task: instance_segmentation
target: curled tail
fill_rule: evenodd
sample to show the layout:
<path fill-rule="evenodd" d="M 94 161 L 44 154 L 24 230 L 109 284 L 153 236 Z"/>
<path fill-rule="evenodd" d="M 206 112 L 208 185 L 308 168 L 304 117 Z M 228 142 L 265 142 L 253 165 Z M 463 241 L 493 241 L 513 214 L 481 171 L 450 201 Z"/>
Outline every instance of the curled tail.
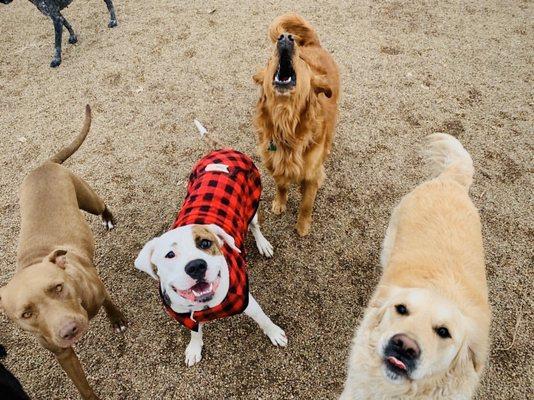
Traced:
<path fill-rule="evenodd" d="M 200 134 L 201 138 L 202 138 L 214 149 L 220 149 L 224 148 L 224 146 L 210 135 L 205 127 L 196 119 L 194 119 L 194 123 Z"/>
<path fill-rule="evenodd" d="M 303 18 L 297 14 L 293 13 L 289 13 L 278 17 L 272 22 L 269 28 L 269 36 L 272 42 L 275 43 L 280 35 L 284 33 L 289 33 L 293 35 L 300 46 L 316 46 L 320 45 L 319 39 L 313 27 Z"/>
<path fill-rule="evenodd" d="M 85 112 L 85 117 L 82 129 L 78 136 L 67 146 L 63 148 L 57 153 L 48 160 L 51 162 L 61 164 L 71 156 L 81 146 L 85 139 L 90 129 L 91 123 L 91 109 L 89 105 L 86 105 Z"/>
<path fill-rule="evenodd" d="M 435 133 L 426 138 L 427 143 L 423 151 L 423 153 L 429 164 L 434 176 L 452 179 L 469 189 L 472 183 L 473 179 L 474 170 L 472 158 L 459 141 L 451 135 L 442 133 Z"/>

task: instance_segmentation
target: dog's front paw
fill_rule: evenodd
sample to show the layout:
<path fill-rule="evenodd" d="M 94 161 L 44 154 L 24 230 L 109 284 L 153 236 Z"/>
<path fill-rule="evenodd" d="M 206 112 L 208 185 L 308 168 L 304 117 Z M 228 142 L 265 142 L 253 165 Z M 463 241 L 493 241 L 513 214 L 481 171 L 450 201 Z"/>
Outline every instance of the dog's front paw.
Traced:
<path fill-rule="evenodd" d="M 286 210 L 286 204 L 277 199 L 275 199 L 272 204 L 272 211 L 275 215 L 279 215 L 285 212 Z"/>
<path fill-rule="evenodd" d="M 102 219 L 102 223 L 106 229 L 107 230 L 111 230 L 115 228 L 116 224 L 115 220 L 111 211 L 106 207 L 101 215 Z"/>
<path fill-rule="evenodd" d="M 274 252 L 273 246 L 271 244 L 265 237 L 262 236 L 256 240 L 256 243 L 259 253 L 264 256 L 268 258 L 270 258 L 273 256 Z"/>
<path fill-rule="evenodd" d="M 116 309 L 112 315 L 109 315 L 109 318 L 112 324 L 113 330 L 117 333 L 121 333 L 126 331 L 128 324 L 126 317 L 122 314 L 121 310 Z"/>
<path fill-rule="evenodd" d="M 70 44 L 74 44 L 78 42 L 78 39 L 76 35 L 75 34 L 70 36 L 68 41 Z"/>
<path fill-rule="evenodd" d="M 295 227 L 298 234 L 302 237 L 306 236 L 309 234 L 311 226 L 311 218 L 307 218 L 305 219 L 299 219 Z"/>
<path fill-rule="evenodd" d="M 108 27 L 111 28 L 118 26 L 118 23 L 116 19 L 111 19 L 109 23 L 108 22 Z"/>
<path fill-rule="evenodd" d="M 269 329 L 265 330 L 265 333 L 269 338 L 274 346 L 286 347 L 288 343 L 288 340 L 286 335 L 283 329 L 278 326 L 274 324 L 272 324 L 272 325 Z"/>
<path fill-rule="evenodd" d="M 202 358 L 202 343 L 194 342 L 190 342 L 187 347 L 185 351 L 185 362 L 188 367 L 191 367 L 196 364 L 200 362 Z"/>
<path fill-rule="evenodd" d="M 50 65 L 50 67 L 54 68 L 58 67 L 61 63 L 61 58 L 54 57 L 51 62 Z"/>

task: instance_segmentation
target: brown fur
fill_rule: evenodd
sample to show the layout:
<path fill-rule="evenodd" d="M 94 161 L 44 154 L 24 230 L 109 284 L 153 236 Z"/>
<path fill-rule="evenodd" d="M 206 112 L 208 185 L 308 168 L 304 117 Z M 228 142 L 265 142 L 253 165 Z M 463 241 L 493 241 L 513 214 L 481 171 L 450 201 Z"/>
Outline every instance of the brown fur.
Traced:
<path fill-rule="evenodd" d="M 73 342 L 79 339 L 88 328 L 88 321 L 95 316 L 103 305 L 115 329 L 122 330 L 126 323 L 125 318 L 113 303 L 101 280 L 93 263 L 94 243 L 90 229 L 80 209 L 95 215 L 101 215 L 106 223 L 112 221 L 112 216 L 105 204 L 87 184 L 60 164 L 73 154 L 82 143 L 90 128 L 91 112 L 87 105 L 84 126 L 78 137 L 68 146 L 33 171 L 25 178 L 20 191 L 21 229 L 17 254 L 17 265 L 15 274 L 8 284 L 0 289 L 0 305 L 7 316 L 23 329 L 35 335 L 41 344 L 53 353 L 84 399 L 98 399 L 88 383 L 79 361 L 72 347 Z M 79 329 L 74 339 L 63 339 L 62 334 L 70 324 L 76 324 Z"/>
<path fill-rule="evenodd" d="M 216 235 L 209 230 L 209 229 L 204 226 L 200 225 L 194 225 L 192 228 L 195 243 L 200 250 L 199 244 L 202 240 L 206 239 L 212 242 L 212 246 L 208 249 L 203 249 L 204 252 L 213 256 L 221 255 L 220 247 L 222 244 Z"/>
<path fill-rule="evenodd" d="M 266 67 L 254 76 L 254 81 L 261 86 L 261 93 L 256 108 L 255 124 L 259 141 L 259 150 L 268 171 L 273 175 L 277 188 L 276 194 L 272 207 L 274 214 L 285 212 L 287 199 L 287 191 L 290 184 L 299 183 L 302 197 L 296 229 L 301 236 L 308 235 L 310 228 L 312 211 L 318 189 L 325 179 L 324 163 L 331 150 L 337 114 L 337 105 L 340 88 L 338 68 L 330 54 L 322 48 L 313 27 L 301 17 L 295 14 L 286 14 L 275 19 L 269 29 L 269 36 L 274 44 L 280 34 L 285 32 L 294 35 L 296 44 L 292 64 L 296 74 L 296 86 L 287 94 L 280 94 L 272 84 L 279 62 L 276 48 Z M 276 147 L 275 151 L 268 150 L 272 142 Z"/>

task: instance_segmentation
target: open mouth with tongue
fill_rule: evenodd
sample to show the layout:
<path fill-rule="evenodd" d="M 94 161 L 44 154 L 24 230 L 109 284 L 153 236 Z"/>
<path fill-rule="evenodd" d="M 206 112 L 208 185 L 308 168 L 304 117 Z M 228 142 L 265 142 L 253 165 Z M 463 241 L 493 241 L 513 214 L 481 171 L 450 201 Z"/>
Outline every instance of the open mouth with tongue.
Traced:
<path fill-rule="evenodd" d="M 387 362 L 387 367 L 394 372 L 406 375 L 408 371 L 406 364 L 397 358 L 393 356 L 390 356 L 385 359 L 386 364 Z"/>
<path fill-rule="evenodd" d="M 177 293 L 182 297 L 192 302 L 200 303 L 204 303 L 210 301 L 214 296 L 216 291 L 219 286 L 221 278 L 219 273 L 219 276 L 212 282 L 207 282 L 203 280 L 198 282 L 190 288 L 186 290 L 177 290 Z"/>
<path fill-rule="evenodd" d="M 296 75 L 294 70 L 292 66 L 292 53 L 293 53 L 291 48 L 280 48 L 279 51 L 279 65 L 275 74 L 273 78 L 273 84 L 277 89 L 284 90 L 290 89 L 296 85 Z"/>

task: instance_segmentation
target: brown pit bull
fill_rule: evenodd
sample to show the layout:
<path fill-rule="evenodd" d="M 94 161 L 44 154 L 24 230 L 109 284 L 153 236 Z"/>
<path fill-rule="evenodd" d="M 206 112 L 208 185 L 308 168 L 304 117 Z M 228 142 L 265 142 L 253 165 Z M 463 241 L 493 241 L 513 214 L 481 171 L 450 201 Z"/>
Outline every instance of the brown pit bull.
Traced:
<path fill-rule="evenodd" d="M 25 179 L 20 190 L 21 230 L 17 256 L 17 266 L 15 274 L 9 283 L 0 289 L 0 306 L 11 320 L 25 330 L 34 334 L 42 345 L 53 353 L 62 367 L 77 387 L 83 399 L 98 399 L 88 382 L 73 348 L 88 328 L 88 323 L 103 305 L 116 332 L 123 332 L 126 328 L 127 320 L 113 303 L 93 264 L 94 242 L 90 228 L 80 210 L 101 216 L 107 229 L 112 229 L 114 224 L 113 217 L 103 200 L 81 179 L 60 165 L 81 146 L 90 128 L 91 120 L 91 107 L 86 106 L 84 125 L 80 134 L 74 141 L 28 175 Z"/>

